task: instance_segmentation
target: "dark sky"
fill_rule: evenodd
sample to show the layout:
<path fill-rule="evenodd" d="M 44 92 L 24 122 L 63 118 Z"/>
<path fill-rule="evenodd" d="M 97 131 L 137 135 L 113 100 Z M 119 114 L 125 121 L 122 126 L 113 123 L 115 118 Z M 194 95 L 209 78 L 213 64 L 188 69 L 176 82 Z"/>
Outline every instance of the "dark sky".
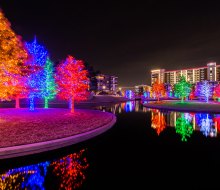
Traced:
<path fill-rule="evenodd" d="M 220 64 L 220 6 L 217 2 L 212 0 L 205 1 L 183 0 L 169 1 L 163 0 L 127 1 L 97 1 L 93 0 L 87 1 L 64 0 L 60 1 L 52 0 L 0 0 L 0 6 L 11 23 L 14 30 L 17 34 L 21 35 L 24 41 L 31 41 L 36 34 L 40 43 L 45 45 L 49 52 L 53 61 L 56 62 L 63 59 L 69 54 L 74 56 L 87 62 L 95 68 L 105 74 L 115 75 L 119 77 L 118 81 L 120 86 L 131 86 L 141 84 L 150 84 L 150 70 L 157 68 L 164 68 L 168 70 L 200 66 L 204 66 L 207 62 L 212 60 Z"/>

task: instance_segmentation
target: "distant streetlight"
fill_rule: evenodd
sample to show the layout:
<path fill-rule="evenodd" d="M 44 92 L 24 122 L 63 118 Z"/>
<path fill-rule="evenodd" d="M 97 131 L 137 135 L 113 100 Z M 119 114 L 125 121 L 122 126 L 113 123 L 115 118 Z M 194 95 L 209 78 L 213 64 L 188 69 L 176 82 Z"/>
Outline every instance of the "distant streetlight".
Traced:
<path fill-rule="evenodd" d="M 121 89 L 123 88 L 119 87 L 119 91 L 123 90 Z"/>

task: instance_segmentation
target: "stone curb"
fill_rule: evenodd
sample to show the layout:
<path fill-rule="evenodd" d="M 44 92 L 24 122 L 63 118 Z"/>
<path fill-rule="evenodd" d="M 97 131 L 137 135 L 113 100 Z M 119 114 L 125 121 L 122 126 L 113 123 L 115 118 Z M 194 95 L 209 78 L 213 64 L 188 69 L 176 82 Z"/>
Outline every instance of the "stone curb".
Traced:
<path fill-rule="evenodd" d="M 220 113 L 220 109 L 218 110 L 213 110 L 211 107 L 210 109 L 206 108 L 202 109 L 203 108 L 180 108 L 182 107 L 176 108 L 175 106 L 175 108 L 167 106 L 159 105 L 153 105 L 147 104 L 143 104 L 143 106 L 145 106 L 147 108 L 149 108 L 163 110 L 173 111 L 182 112 L 195 112 L 210 113 L 216 114 Z"/>

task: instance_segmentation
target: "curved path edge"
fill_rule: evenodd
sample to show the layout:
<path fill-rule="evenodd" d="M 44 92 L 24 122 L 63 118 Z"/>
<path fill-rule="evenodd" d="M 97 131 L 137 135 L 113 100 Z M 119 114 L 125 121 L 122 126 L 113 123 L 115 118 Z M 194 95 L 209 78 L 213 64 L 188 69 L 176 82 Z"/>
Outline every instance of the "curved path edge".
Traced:
<path fill-rule="evenodd" d="M 90 139 L 103 133 L 112 127 L 116 122 L 116 117 L 117 116 L 113 115 L 112 120 L 108 123 L 95 129 L 86 132 L 71 136 L 63 138 L 47 141 L 36 143 L 23 145 L 8 147 L 4 148 L 0 148 L 0 159 L 4 159 L 22 156 L 43 152 L 60 148 L 68 146 L 79 143 L 86 140 Z"/>

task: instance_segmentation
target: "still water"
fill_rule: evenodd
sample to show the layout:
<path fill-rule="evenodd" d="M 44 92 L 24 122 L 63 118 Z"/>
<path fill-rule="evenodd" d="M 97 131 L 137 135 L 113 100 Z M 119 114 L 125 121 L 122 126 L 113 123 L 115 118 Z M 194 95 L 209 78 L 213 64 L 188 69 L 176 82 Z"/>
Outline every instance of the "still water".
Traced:
<path fill-rule="evenodd" d="M 214 188 L 220 189 L 218 172 L 220 171 L 220 114 L 173 112 L 164 110 L 149 109 L 142 106 L 141 102 L 137 101 L 126 102 L 126 103 L 104 106 L 100 106 L 95 108 L 103 111 L 116 113 L 117 117 L 117 121 L 113 128 L 102 134 L 90 140 L 68 147 L 40 154 L 0 161 L 0 190 L 17 189 L 49 190 L 64 189 L 68 190 L 75 189 L 87 189 L 92 190 L 103 189 L 154 189 L 159 188 L 163 189 L 170 188 L 178 189 L 183 188 L 189 189 Z"/>

